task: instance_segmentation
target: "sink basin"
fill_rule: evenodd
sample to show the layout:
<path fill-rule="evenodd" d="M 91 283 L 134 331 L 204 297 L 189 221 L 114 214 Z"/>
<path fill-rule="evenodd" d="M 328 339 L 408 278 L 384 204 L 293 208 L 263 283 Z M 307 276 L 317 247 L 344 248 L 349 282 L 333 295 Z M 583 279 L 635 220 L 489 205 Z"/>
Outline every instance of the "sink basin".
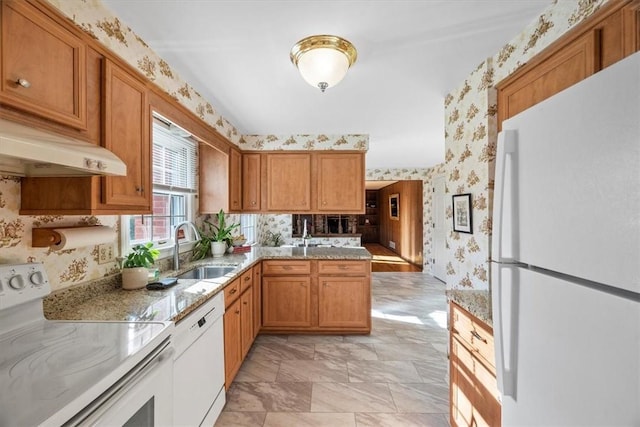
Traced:
<path fill-rule="evenodd" d="M 177 276 L 178 279 L 211 279 L 221 277 L 237 268 L 234 266 L 201 266 L 188 271 Z"/>

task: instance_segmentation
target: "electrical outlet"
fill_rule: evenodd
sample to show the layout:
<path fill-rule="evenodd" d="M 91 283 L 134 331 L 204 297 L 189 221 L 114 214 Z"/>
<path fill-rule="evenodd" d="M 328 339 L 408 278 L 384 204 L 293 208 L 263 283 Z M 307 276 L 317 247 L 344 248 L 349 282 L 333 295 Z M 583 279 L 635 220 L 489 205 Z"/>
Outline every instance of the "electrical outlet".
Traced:
<path fill-rule="evenodd" d="M 391 249 L 395 249 L 396 247 L 396 245 L 394 241 L 389 241 L 389 246 Z"/>
<path fill-rule="evenodd" d="M 106 244 L 102 244 L 98 245 L 98 264 L 104 264 L 115 261 L 113 246 L 110 242 Z"/>

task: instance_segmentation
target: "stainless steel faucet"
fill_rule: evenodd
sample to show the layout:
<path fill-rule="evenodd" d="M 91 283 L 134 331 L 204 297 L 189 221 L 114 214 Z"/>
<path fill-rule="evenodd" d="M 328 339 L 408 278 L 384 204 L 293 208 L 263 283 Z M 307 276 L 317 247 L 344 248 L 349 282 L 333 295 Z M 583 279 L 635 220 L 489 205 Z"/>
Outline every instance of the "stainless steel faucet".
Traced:
<path fill-rule="evenodd" d="M 179 223 L 175 226 L 174 233 L 174 243 L 175 241 L 174 250 L 174 270 L 178 271 L 179 267 L 179 247 L 178 230 L 184 225 L 189 225 L 192 229 L 194 233 L 196 241 L 200 239 L 200 235 L 196 227 L 192 222 L 188 221 L 184 221 Z"/>

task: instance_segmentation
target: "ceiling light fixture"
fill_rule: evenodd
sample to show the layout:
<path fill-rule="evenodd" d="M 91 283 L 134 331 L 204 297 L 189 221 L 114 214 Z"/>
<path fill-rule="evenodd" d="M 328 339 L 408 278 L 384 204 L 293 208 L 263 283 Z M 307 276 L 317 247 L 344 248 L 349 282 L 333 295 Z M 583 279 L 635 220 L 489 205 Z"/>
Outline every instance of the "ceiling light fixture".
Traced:
<path fill-rule="evenodd" d="M 357 58 L 357 52 L 354 46 L 347 40 L 337 36 L 327 35 L 314 35 L 305 38 L 296 43 L 291 50 L 290 57 L 292 62 L 299 70 L 304 80 L 314 87 L 318 87 L 323 92 L 328 88 L 337 85 L 344 77 L 349 67 L 353 65 Z"/>

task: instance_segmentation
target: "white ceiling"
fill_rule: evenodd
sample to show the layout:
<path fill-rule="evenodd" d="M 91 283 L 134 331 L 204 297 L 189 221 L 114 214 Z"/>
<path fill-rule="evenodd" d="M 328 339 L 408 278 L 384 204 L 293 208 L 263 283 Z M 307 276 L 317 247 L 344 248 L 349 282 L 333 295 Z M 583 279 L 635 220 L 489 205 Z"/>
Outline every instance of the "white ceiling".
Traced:
<path fill-rule="evenodd" d="M 369 134 L 370 147 L 366 158 L 367 168 L 398 167 L 430 167 L 444 161 L 444 97 L 451 90 L 459 86 L 475 67 L 487 57 L 494 54 L 551 4 L 552 0 L 431 0 L 391 1 L 363 0 L 319 1 L 225 0 L 102 0 L 106 6 L 144 40 L 243 134 Z M 358 50 L 358 59 L 341 83 L 323 93 L 304 82 L 289 59 L 290 48 L 300 39 L 313 34 L 335 34 L 350 40 Z"/>

